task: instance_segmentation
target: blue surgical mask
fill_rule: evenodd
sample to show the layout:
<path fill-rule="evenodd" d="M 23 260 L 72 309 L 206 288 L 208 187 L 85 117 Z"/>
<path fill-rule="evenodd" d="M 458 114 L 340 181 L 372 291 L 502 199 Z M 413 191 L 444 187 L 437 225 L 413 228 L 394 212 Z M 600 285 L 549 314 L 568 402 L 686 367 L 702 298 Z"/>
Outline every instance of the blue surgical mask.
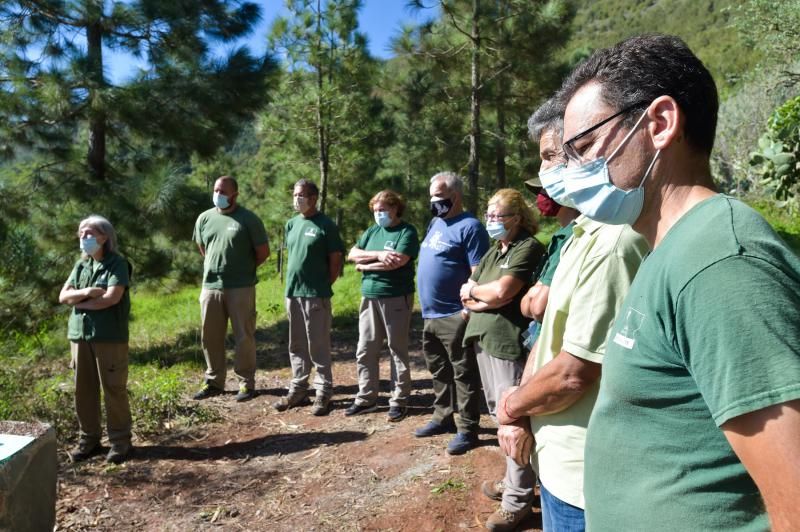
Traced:
<path fill-rule="evenodd" d="M 229 199 L 226 195 L 215 192 L 213 195 L 213 202 L 216 207 L 220 209 L 227 209 L 230 205 Z"/>
<path fill-rule="evenodd" d="M 538 174 L 543 187 L 546 191 L 549 197 L 561 205 L 567 207 L 574 208 L 574 204 L 567 194 L 562 175 L 562 171 L 566 168 L 566 164 L 562 163 L 554 167 Z"/>
<path fill-rule="evenodd" d="M 83 253 L 90 256 L 97 252 L 100 247 L 99 243 L 97 241 L 96 237 L 92 236 L 86 236 L 88 237 L 81 238 L 79 243 L 80 249 Z"/>
<path fill-rule="evenodd" d="M 499 221 L 489 221 L 486 225 L 486 229 L 490 237 L 496 240 L 499 240 L 503 238 L 507 235 L 508 231 L 505 227 L 504 222 L 497 220 Z"/>
<path fill-rule="evenodd" d="M 392 221 L 388 211 L 377 211 L 373 213 L 376 224 L 384 228 L 388 227 Z"/>
<path fill-rule="evenodd" d="M 632 224 L 639 218 L 643 206 L 644 194 L 644 184 L 660 154 L 660 150 L 656 151 L 655 155 L 643 176 L 637 188 L 626 191 L 615 186 L 610 179 L 608 163 L 627 142 L 646 115 L 646 110 L 631 130 L 607 159 L 602 157 L 574 168 L 567 168 L 560 172 L 567 193 L 575 208 L 588 217 L 598 222 L 615 225 Z"/>

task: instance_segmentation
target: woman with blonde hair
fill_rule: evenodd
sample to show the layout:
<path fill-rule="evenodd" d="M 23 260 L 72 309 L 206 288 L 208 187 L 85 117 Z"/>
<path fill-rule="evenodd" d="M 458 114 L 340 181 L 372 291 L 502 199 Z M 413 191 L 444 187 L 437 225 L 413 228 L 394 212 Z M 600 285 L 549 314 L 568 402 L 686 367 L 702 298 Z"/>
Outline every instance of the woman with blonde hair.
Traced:
<path fill-rule="evenodd" d="M 502 393 L 508 388 L 519 384 L 523 371 L 527 352 L 524 348 L 522 334 L 528 328 L 528 319 L 521 313 L 520 302 L 546 249 L 533 236 L 538 228 L 535 216 L 519 191 L 511 189 L 500 189 L 489 200 L 486 215 L 486 230 L 496 242 L 485 255 L 467 283 L 461 287 L 461 300 L 470 315 L 464 337 L 464 346 L 472 346 L 475 350 L 485 397 L 491 416 L 496 419 L 496 409 Z M 533 498 L 534 474 L 529 464 L 521 466 L 507 456 L 501 507 L 487 519 L 486 527 L 492 530 L 511 530 L 529 512 Z M 477 435 L 464 433 L 463 438 L 473 438 L 472 444 L 477 445 Z"/>
<path fill-rule="evenodd" d="M 345 415 L 352 416 L 374 411 L 377 407 L 379 380 L 379 353 L 386 338 L 392 361 L 392 393 L 389 403 L 388 420 L 394 422 L 405 418 L 411 387 L 411 379 L 408 346 L 414 289 L 414 261 L 419 251 L 418 233 L 414 226 L 402 220 L 405 204 L 403 197 L 391 190 L 384 190 L 375 194 L 368 204 L 376 222 L 364 232 L 348 255 L 348 260 L 354 262 L 357 270 L 362 272 L 362 297 L 359 314 L 359 339 L 356 355 L 359 389 L 352 405 L 346 410 Z"/>
<path fill-rule="evenodd" d="M 105 402 L 108 439 L 111 447 L 106 458 L 108 462 L 117 464 L 126 460 L 132 451 L 131 440 L 132 423 L 127 390 L 128 364 L 128 323 L 130 308 L 129 290 L 131 270 L 128 261 L 117 253 L 117 235 L 110 222 L 102 216 L 92 215 L 80 222 L 77 234 L 81 255 L 59 295 L 59 302 L 73 307 L 67 324 L 71 350 L 71 365 L 75 371 L 75 405 L 80 431 L 78 447 L 69 454 L 74 462 L 85 460 L 102 451 L 100 443 L 102 434 L 100 408 L 101 387 Z"/>

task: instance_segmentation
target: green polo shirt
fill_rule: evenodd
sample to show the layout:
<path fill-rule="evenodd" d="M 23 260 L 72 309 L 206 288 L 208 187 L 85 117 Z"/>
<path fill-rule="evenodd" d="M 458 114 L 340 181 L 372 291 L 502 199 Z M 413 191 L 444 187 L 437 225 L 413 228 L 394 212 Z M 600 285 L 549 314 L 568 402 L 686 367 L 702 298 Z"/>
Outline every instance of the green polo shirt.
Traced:
<path fill-rule="evenodd" d="M 561 257 L 561 251 L 566 242 L 573 234 L 574 220 L 565 226 L 561 228 L 553 234 L 547 248 L 547 252 L 544 258 L 544 263 L 538 276 L 532 280 L 533 283 L 540 282 L 546 286 L 551 286 L 557 268 Z"/>
<path fill-rule="evenodd" d="M 626 225 L 605 225 L 580 215 L 572 229 L 573 234 L 564 248 L 553 281 L 534 357 L 533 370 L 534 374 L 551 361 L 563 350 L 588 361 L 602 364 L 606 346 L 606 338 L 644 257 L 649 250 L 647 241 Z M 574 506 L 584 508 L 583 483 L 586 428 L 599 390 L 599 380 L 584 393 L 580 399 L 568 408 L 558 413 L 531 417 L 531 428 L 535 435 L 536 447 L 532 459 L 542 484 L 556 497 Z"/>
<path fill-rule="evenodd" d="M 675 223 L 641 267 L 609 336 L 599 397 L 590 420 L 586 448 L 586 518 L 588 530 L 683 530 L 766 531 L 770 526 L 758 488 L 730 446 L 721 428 L 731 418 L 800 398 L 800 261 L 759 214 L 736 199 L 718 194 L 694 206 Z"/>
<path fill-rule="evenodd" d="M 285 228 L 285 239 L 288 252 L 285 297 L 313 297 L 330 298 L 333 294 L 330 282 L 329 257 L 331 253 L 345 251 L 337 226 L 331 219 L 322 213 L 318 212 L 309 218 L 299 214 L 288 221 Z"/>
<path fill-rule="evenodd" d="M 214 207 L 202 213 L 196 221 L 193 238 L 197 244 L 203 247 L 205 251 L 204 262 L 203 287 L 207 289 L 242 288 L 257 284 L 255 248 L 269 242 L 262 222 L 255 214 L 240 205 L 232 213 L 221 213 Z"/>
<path fill-rule="evenodd" d="M 129 291 L 127 287 L 121 299 L 116 305 L 98 310 L 83 310 L 72 308 L 68 323 L 68 339 L 72 341 L 128 342 L 129 337 L 128 322 L 130 311 L 130 302 Z M 115 253 L 109 253 L 99 262 L 89 257 L 77 261 L 65 285 L 78 289 L 93 287 L 108 288 L 112 286 L 130 286 L 129 265 L 126 259 Z"/>
<path fill-rule="evenodd" d="M 520 302 L 530 285 L 532 275 L 545 251 L 545 247 L 525 230 L 520 230 L 515 240 L 509 243 L 507 250 L 503 252 L 499 241 L 489 248 L 470 278 L 480 284 L 488 283 L 499 279 L 503 276 L 510 275 L 527 283 L 514 297 L 512 301 L 503 307 L 472 313 L 468 322 L 463 342 L 465 347 L 474 341 L 480 342 L 482 348 L 491 355 L 505 360 L 517 360 L 526 356 L 521 335 L 529 326 L 529 319 L 522 315 L 520 308 Z"/>
<path fill-rule="evenodd" d="M 367 229 L 358 240 L 356 247 L 365 251 L 394 251 L 407 255 L 411 258 L 406 264 L 397 269 L 389 271 L 369 271 L 363 272 L 362 283 L 362 295 L 366 298 L 378 298 L 402 296 L 414 293 L 415 289 L 414 276 L 414 260 L 419 252 L 419 241 L 416 227 L 402 220 L 397 226 L 384 228 L 376 224 Z"/>

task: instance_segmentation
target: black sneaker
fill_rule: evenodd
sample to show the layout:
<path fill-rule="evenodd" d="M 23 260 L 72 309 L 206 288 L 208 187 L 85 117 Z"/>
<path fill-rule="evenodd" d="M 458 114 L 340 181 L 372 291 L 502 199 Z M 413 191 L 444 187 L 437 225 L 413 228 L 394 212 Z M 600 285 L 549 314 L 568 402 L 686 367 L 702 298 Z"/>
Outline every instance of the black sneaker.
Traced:
<path fill-rule="evenodd" d="M 239 391 L 235 397 L 236 402 L 242 402 L 247 401 L 255 397 L 255 393 L 254 390 L 245 385 L 240 385 Z"/>
<path fill-rule="evenodd" d="M 202 387 L 193 397 L 194 400 L 202 400 L 214 396 L 222 394 L 224 391 L 216 387 L 207 382 L 205 382 Z"/>
<path fill-rule="evenodd" d="M 84 461 L 94 456 L 102 453 L 103 449 L 99 442 L 94 442 L 80 441 L 78 444 L 69 454 L 70 459 L 74 462 L 79 462 Z"/>
<path fill-rule="evenodd" d="M 128 444 L 113 444 L 106 457 L 106 462 L 114 464 L 120 464 L 126 461 L 132 455 L 133 449 L 132 445 Z"/>
<path fill-rule="evenodd" d="M 390 406 L 387 417 L 388 421 L 393 422 L 398 422 L 407 416 L 407 407 L 403 406 Z"/>
<path fill-rule="evenodd" d="M 366 404 L 362 405 L 354 402 L 352 405 L 345 410 L 345 416 L 359 415 L 368 413 L 373 412 L 377 410 L 377 405 L 378 404 L 374 403 L 370 405 Z"/>

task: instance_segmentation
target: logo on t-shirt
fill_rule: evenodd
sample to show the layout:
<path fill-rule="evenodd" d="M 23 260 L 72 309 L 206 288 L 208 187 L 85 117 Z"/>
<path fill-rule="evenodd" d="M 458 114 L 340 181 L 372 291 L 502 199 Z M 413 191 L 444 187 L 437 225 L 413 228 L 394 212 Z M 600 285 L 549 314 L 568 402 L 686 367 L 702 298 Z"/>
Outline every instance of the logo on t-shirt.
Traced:
<path fill-rule="evenodd" d="M 317 235 L 317 228 L 315 227 L 310 227 L 305 230 L 304 235 L 304 236 L 311 237 L 316 237 Z"/>
<path fill-rule="evenodd" d="M 239 228 L 239 224 L 236 222 L 232 222 L 228 225 L 227 230 L 230 231 L 238 231 Z"/>
<path fill-rule="evenodd" d="M 391 250 L 391 251 L 395 250 L 396 244 L 396 242 L 390 240 L 385 242 L 383 249 L 386 250 Z"/>
<path fill-rule="evenodd" d="M 621 330 L 617 332 L 613 340 L 617 344 L 627 349 L 633 349 L 636 341 L 635 336 L 641 327 L 645 319 L 645 315 L 633 308 L 629 308 L 625 320 L 625 324 Z"/>
<path fill-rule="evenodd" d="M 441 252 L 452 247 L 452 244 L 446 242 L 441 239 L 442 235 L 442 232 L 437 230 L 428 238 L 423 242 L 422 247 L 427 247 L 432 249 L 437 252 Z"/>

